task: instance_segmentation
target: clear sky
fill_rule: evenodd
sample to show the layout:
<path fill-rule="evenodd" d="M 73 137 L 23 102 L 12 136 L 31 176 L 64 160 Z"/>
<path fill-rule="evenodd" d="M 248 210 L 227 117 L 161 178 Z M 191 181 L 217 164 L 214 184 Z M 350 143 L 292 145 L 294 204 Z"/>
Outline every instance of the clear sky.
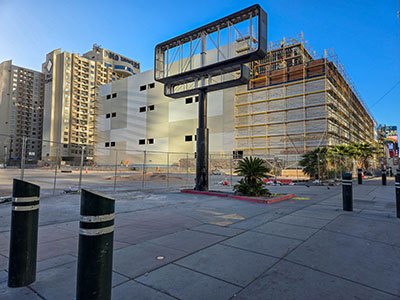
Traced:
<path fill-rule="evenodd" d="M 147 1 L 137 0 L 133 1 L 55 0 L 0 0 L 0 62 L 11 58 L 14 64 L 33 69 L 40 70 L 46 54 L 57 48 L 81 54 L 91 49 L 94 43 L 140 62 L 143 71 L 153 68 L 154 46 L 158 43 L 258 2 L 268 14 L 268 40 L 273 41 L 297 35 L 302 31 L 310 46 L 322 55 L 325 48 L 333 48 L 378 122 L 399 126 L 400 101 L 400 83 L 395 86 L 400 80 L 400 47 L 398 11 L 398 0 L 337 0 L 327 1 L 321 0 L 251 1 L 213 0 L 191 1 Z M 388 95 L 375 104 L 384 94 Z"/>

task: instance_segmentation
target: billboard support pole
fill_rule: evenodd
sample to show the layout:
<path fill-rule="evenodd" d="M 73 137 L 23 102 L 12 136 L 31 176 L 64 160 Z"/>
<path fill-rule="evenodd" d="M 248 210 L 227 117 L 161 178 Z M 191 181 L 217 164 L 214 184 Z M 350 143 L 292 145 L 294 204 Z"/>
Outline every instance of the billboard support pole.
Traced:
<path fill-rule="evenodd" d="M 200 191 L 208 191 L 208 143 L 209 141 L 207 123 L 207 95 L 205 91 L 201 90 L 199 94 L 198 126 L 197 133 L 197 140 L 196 171 L 196 183 L 195 190 Z"/>

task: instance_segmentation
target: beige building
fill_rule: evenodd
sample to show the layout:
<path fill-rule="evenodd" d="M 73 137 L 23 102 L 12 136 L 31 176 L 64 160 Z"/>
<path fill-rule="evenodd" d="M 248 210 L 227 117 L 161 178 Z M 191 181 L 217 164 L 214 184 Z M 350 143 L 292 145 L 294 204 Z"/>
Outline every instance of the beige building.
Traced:
<path fill-rule="evenodd" d="M 11 60 L 0 63 L 0 161 L 4 161 L 11 164 L 20 162 L 24 152 L 27 161 L 36 162 L 41 158 L 41 144 L 43 121 L 44 83 L 44 73 L 13 65 Z M 23 143 L 27 147 L 23 151 Z M 22 140 L 25 136 L 25 141 Z"/>
<path fill-rule="evenodd" d="M 43 144 L 42 159 L 47 160 L 55 160 L 58 154 L 65 161 L 72 163 L 79 161 L 82 147 L 86 148 L 86 157 L 93 157 L 94 129 L 96 117 L 96 100 L 97 88 L 106 83 L 139 73 L 140 69 L 139 63 L 113 52 L 94 45 L 92 50 L 82 55 L 71 53 L 58 49 L 47 54 L 46 61 L 42 66 L 45 77 L 45 89 L 43 139 L 55 142 Z"/>
<path fill-rule="evenodd" d="M 294 169 L 301 155 L 315 148 L 355 142 L 374 142 L 374 120 L 346 74 L 342 65 L 326 52 L 323 57 L 316 57 L 308 49 L 301 36 L 297 39 L 286 39 L 269 45 L 270 50 L 264 59 L 251 64 L 252 77 L 248 85 L 208 93 L 208 126 L 210 130 L 209 153 L 229 155 L 237 158 L 247 155 L 259 155 L 272 162 L 279 160 L 282 167 Z M 163 94 L 163 85 L 154 82 L 152 70 L 101 87 L 98 110 L 98 141 L 95 156 L 99 164 L 114 163 L 115 153 L 111 150 L 118 149 L 119 158 L 140 160 L 140 157 L 133 158 L 134 151 L 147 151 L 147 157 L 153 155 L 146 163 L 157 163 L 157 154 L 151 154 L 151 151 L 165 152 L 190 152 L 192 157 L 196 150 L 195 135 L 197 124 L 197 112 L 196 97 L 177 99 L 166 98 Z M 113 94 L 117 95 L 115 99 L 108 99 Z M 178 163 L 172 160 L 168 163 Z"/>

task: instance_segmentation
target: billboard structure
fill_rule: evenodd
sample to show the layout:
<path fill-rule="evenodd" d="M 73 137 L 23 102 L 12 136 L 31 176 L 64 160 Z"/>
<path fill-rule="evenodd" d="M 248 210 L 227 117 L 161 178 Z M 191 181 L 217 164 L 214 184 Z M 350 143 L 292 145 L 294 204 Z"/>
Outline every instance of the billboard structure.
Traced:
<path fill-rule="evenodd" d="M 176 98 L 199 94 L 199 124 L 197 132 L 196 190 L 208 190 L 208 139 L 207 116 L 207 105 L 206 94 L 209 92 L 245 84 L 250 80 L 250 71 L 246 64 L 255 60 L 259 60 L 267 54 L 267 13 L 258 5 L 254 5 L 166 41 L 159 44 L 155 47 L 155 59 L 154 76 L 155 80 L 164 84 L 164 94 L 169 97 Z"/>

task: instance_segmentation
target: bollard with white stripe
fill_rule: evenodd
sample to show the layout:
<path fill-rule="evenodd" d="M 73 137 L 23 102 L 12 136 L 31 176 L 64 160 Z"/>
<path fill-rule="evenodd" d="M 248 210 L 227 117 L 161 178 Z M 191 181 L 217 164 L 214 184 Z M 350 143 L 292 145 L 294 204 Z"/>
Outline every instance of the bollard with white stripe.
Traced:
<path fill-rule="evenodd" d="M 346 211 L 353 211 L 353 202 L 352 183 L 352 174 L 350 173 L 346 173 L 342 175 L 342 188 L 343 206 L 343 210 Z"/>
<path fill-rule="evenodd" d="M 37 247 L 38 237 L 39 204 L 40 196 L 40 187 L 25 181 L 14 179 L 13 182 L 12 203 L 11 222 L 10 244 L 9 255 L 8 282 L 8 287 L 21 287 L 26 286 L 32 283 L 36 280 Z"/>
<path fill-rule="evenodd" d="M 397 169 L 396 172 L 395 178 L 395 182 L 396 200 L 396 214 L 397 218 L 400 218 L 400 169 Z"/>
<path fill-rule="evenodd" d="M 386 185 L 387 184 L 386 169 L 382 169 L 381 173 L 382 175 L 381 174 L 382 178 L 382 185 Z"/>
<path fill-rule="evenodd" d="M 359 168 L 358 171 L 358 175 L 357 173 L 358 177 L 358 184 L 362 184 L 362 169 Z"/>
<path fill-rule="evenodd" d="M 77 278 L 76 300 L 84 300 L 88 299 L 95 300 L 111 300 L 112 276 L 113 246 L 114 220 L 115 200 L 103 194 L 82 189 L 81 194 L 80 217 L 80 225 Z"/>

